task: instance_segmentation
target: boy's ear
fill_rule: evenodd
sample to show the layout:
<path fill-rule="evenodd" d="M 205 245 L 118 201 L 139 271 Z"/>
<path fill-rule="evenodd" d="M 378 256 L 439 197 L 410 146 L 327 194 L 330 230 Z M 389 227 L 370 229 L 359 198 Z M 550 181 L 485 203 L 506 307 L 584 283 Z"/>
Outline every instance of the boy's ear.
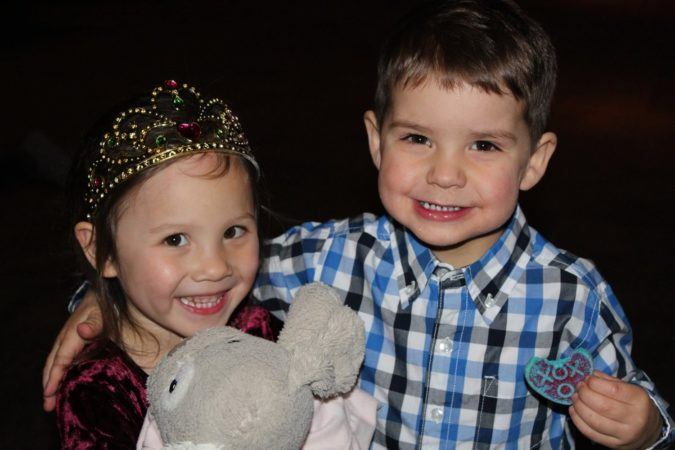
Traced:
<path fill-rule="evenodd" d="M 93 226 L 90 222 L 83 221 L 77 223 L 74 228 L 74 234 L 85 256 L 93 268 L 97 268 L 96 259 L 96 244 Z M 115 265 L 111 260 L 105 261 L 105 266 L 101 272 L 102 276 L 108 278 L 112 278 L 117 276 L 117 270 Z"/>
<path fill-rule="evenodd" d="M 379 171 L 381 158 L 380 149 L 380 134 L 377 119 L 374 111 L 370 110 L 365 112 L 364 117 L 364 123 L 366 128 L 370 153 L 375 166 Z"/>
<path fill-rule="evenodd" d="M 520 190 L 529 190 L 537 184 L 545 174 L 549 161 L 555 150 L 557 145 L 557 136 L 551 132 L 546 132 L 541 137 L 537 143 L 536 148 L 530 156 L 526 169 L 520 183 Z"/>

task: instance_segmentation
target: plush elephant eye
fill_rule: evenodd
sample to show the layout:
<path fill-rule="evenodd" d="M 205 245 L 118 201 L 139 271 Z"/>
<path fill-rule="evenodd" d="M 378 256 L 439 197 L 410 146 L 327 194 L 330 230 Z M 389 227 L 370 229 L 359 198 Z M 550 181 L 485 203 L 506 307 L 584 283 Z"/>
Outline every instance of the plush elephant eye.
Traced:
<path fill-rule="evenodd" d="M 170 382 L 165 388 L 161 401 L 163 408 L 167 410 L 172 410 L 176 408 L 184 398 L 190 387 L 192 379 L 194 375 L 195 369 L 192 361 L 189 361 L 179 367 L 174 376 L 170 378 Z"/>

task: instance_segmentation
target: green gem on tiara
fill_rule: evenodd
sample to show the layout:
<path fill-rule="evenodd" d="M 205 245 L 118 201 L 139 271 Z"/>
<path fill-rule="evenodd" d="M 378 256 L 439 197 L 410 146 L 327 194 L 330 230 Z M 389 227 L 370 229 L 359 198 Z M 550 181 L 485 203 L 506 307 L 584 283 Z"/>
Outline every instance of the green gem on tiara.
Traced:
<path fill-rule="evenodd" d="M 162 146 L 166 144 L 167 140 L 165 136 L 164 135 L 160 135 L 156 137 L 155 141 L 155 145 L 158 146 Z"/>
<path fill-rule="evenodd" d="M 107 147 L 110 148 L 114 147 L 116 143 L 116 139 L 113 137 L 111 137 L 107 139 L 106 144 Z"/>
<path fill-rule="evenodd" d="M 219 128 L 216 131 L 216 135 L 217 137 L 222 139 L 225 135 L 225 131 L 223 129 Z"/>
<path fill-rule="evenodd" d="M 173 104 L 176 108 L 180 108 L 184 103 L 184 101 L 179 95 L 175 94 L 173 98 Z"/>

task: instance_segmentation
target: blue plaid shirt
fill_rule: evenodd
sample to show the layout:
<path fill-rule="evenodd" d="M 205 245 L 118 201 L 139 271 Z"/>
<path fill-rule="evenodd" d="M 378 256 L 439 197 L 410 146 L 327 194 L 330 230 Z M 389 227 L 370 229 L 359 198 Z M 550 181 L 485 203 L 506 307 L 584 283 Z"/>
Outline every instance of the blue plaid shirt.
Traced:
<path fill-rule="evenodd" d="M 392 219 L 367 214 L 348 220 L 303 224 L 268 242 L 253 296 L 282 319 L 295 292 L 303 284 L 319 281 L 337 288 L 348 305 L 358 312 L 366 327 L 366 356 L 359 380 L 360 387 L 374 396 L 381 404 L 372 449 L 455 448 L 574 448 L 567 410 L 542 400 L 529 391 L 524 380 L 524 365 L 534 356 L 552 359 L 567 356 L 573 349 L 584 348 L 593 355 L 595 368 L 646 388 L 667 423 L 660 446 L 673 439 L 672 421 L 665 410 L 669 407 L 657 394 L 652 381 L 636 367 L 630 356 L 632 338 L 629 323 L 610 288 L 590 262 L 558 249 L 529 227 L 518 207 L 502 236 L 479 261 L 459 270 L 438 261 L 427 247 Z"/>

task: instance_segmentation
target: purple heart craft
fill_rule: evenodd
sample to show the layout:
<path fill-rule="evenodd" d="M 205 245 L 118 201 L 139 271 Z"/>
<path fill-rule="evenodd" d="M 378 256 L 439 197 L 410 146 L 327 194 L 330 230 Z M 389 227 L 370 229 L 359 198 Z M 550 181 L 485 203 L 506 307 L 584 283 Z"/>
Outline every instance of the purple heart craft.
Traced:
<path fill-rule="evenodd" d="M 593 361 L 589 352 L 584 349 L 578 349 L 573 351 L 569 357 L 552 360 L 536 357 L 531 358 L 525 369 L 525 377 L 527 382 L 532 389 L 544 397 L 554 402 L 569 406 L 577 384 L 593 373 Z"/>

